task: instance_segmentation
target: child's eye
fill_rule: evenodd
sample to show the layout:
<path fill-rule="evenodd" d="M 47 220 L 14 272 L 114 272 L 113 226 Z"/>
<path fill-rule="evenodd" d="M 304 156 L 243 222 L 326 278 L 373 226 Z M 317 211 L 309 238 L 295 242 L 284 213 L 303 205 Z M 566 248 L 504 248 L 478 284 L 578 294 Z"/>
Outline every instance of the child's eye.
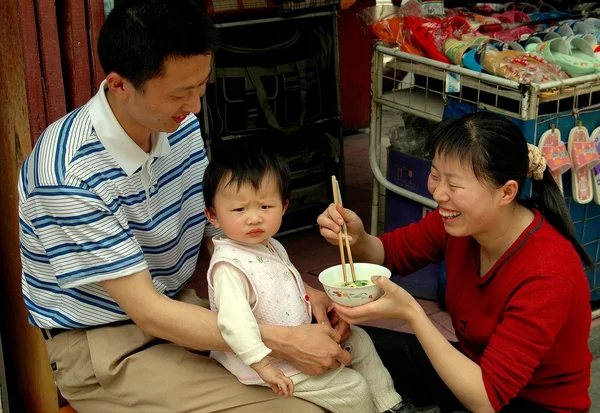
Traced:
<path fill-rule="evenodd" d="M 272 207 L 268 205 L 264 205 L 263 204 L 262 209 L 268 209 L 272 208 Z"/>
<path fill-rule="evenodd" d="M 436 180 L 438 179 L 438 175 L 437 177 L 433 172 L 430 172 L 430 177 L 435 180 Z"/>
<path fill-rule="evenodd" d="M 237 208 L 232 211 L 236 212 L 243 212 L 244 210 L 244 208 Z"/>

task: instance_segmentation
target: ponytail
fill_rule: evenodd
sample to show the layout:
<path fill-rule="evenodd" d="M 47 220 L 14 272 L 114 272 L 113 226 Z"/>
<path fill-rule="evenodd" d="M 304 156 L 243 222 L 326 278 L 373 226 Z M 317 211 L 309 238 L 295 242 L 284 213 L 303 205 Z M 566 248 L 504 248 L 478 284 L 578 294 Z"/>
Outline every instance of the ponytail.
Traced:
<path fill-rule="evenodd" d="M 547 221 L 563 236 L 570 241 L 584 264 L 588 268 L 593 269 L 596 265 L 594 261 L 576 238 L 574 224 L 571 218 L 563 196 L 548 168 L 543 172 L 543 178 L 539 180 L 532 179 L 532 194 L 530 199 L 521 202 L 524 206 L 538 209 Z"/>

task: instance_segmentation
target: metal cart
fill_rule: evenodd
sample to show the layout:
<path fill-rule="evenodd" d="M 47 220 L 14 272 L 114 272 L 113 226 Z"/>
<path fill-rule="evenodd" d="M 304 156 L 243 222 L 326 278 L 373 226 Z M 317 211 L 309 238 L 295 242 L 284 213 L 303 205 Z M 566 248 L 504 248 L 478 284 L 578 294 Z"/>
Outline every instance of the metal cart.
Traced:
<path fill-rule="evenodd" d="M 384 176 L 381 167 L 382 111 L 383 107 L 439 122 L 449 115 L 445 112 L 451 105 L 465 105 L 477 110 L 486 110 L 508 116 L 520 124 L 529 142 L 535 145 L 542 132 L 553 126 L 564 131 L 562 136 L 568 136 L 568 129 L 581 120 L 591 130 L 600 125 L 600 73 L 542 84 L 522 85 L 516 82 L 406 53 L 378 44 L 373 50 L 371 82 L 372 93 L 369 144 L 369 159 L 374 178 L 373 183 L 371 222 L 371 233 L 377 236 L 379 215 L 380 185 L 385 189 L 430 208 L 436 208 L 437 204 L 433 200 L 395 185 Z M 565 196 L 580 240 L 597 262 L 600 257 L 600 206 L 593 203 L 581 205 L 571 200 L 565 185 Z M 591 290 L 596 293 L 596 299 L 600 299 L 600 271 L 597 277 L 592 269 L 588 274 Z M 458 92 L 446 92 L 447 82 L 459 79 L 460 85 Z"/>

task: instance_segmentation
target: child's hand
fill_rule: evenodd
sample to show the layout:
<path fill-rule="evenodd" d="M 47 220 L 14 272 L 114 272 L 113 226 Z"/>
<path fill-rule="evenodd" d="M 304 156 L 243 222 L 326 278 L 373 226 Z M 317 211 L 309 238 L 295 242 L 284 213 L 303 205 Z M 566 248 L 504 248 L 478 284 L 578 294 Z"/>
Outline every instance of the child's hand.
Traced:
<path fill-rule="evenodd" d="M 277 394 L 286 398 L 293 396 L 294 388 L 292 380 L 286 376 L 277 368 L 270 364 L 266 358 L 259 362 L 251 365 L 251 366 L 267 384 L 269 384 L 272 390 Z"/>

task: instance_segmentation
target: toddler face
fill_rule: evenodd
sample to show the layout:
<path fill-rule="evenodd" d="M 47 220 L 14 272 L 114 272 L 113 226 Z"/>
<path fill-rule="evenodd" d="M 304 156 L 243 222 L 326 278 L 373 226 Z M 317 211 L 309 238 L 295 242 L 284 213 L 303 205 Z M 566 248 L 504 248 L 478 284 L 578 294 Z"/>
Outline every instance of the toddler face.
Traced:
<path fill-rule="evenodd" d="M 237 181 L 226 186 L 220 185 L 214 199 L 214 208 L 209 214 L 210 221 L 216 228 L 222 228 L 225 235 L 232 240 L 243 243 L 266 245 L 269 238 L 276 234 L 281 225 L 283 215 L 288 203 L 283 203 L 276 178 L 268 174 L 262 180 L 259 188 L 255 189 L 251 183 L 244 183 L 238 188 Z M 228 182 L 229 178 L 225 177 L 222 182 Z"/>

